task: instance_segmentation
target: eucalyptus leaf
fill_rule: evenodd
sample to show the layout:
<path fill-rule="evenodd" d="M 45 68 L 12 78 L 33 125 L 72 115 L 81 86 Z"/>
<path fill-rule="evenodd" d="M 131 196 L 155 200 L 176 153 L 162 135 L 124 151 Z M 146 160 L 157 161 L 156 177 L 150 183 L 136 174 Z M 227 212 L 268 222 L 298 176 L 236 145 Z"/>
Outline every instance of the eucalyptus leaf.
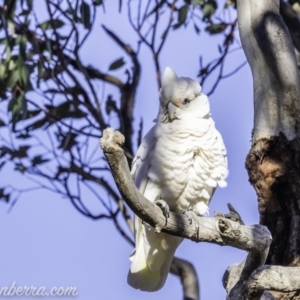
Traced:
<path fill-rule="evenodd" d="M 13 71 L 15 69 L 16 65 L 15 61 L 11 59 L 12 60 L 9 60 L 8 66 L 8 70 L 11 71 Z M 0 66 L 1 68 L 1 64 Z"/>
<path fill-rule="evenodd" d="M 124 59 L 123 58 L 123 57 L 120 58 L 111 63 L 109 67 L 109 71 L 116 70 L 122 67 L 125 63 Z"/>
<path fill-rule="evenodd" d="M 209 18 L 215 11 L 215 9 L 212 4 L 205 4 L 203 7 L 203 19 Z"/>
<path fill-rule="evenodd" d="M 10 20 L 7 20 L 8 27 L 12 36 L 13 35 L 15 34 L 15 26 L 14 22 L 9 19 Z"/>
<path fill-rule="evenodd" d="M 187 4 L 186 4 L 179 9 L 178 18 L 178 23 L 182 24 L 186 21 L 187 15 L 189 9 L 189 5 Z"/>
<path fill-rule="evenodd" d="M 194 7 L 200 5 L 198 6 L 203 6 L 205 2 L 203 1 L 205 0 L 194 0 L 193 3 L 193 5 Z"/>
<path fill-rule="evenodd" d="M 45 163 L 49 161 L 49 159 L 46 159 L 41 156 L 43 155 L 39 155 L 35 156 L 31 161 L 32 163 L 32 167 L 33 166 L 39 165 Z"/>
<path fill-rule="evenodd" d="M 23 87 L 26 87 L 28 83 L 29 75 L 28 69 L 26 65 L 24 64 L 19 66 L 20 78 L 21 83 L 22 81 Z"/>
<path fill-rule="evenodd" d="M 54 20 L 49 20 L 44 22 L 39 25 L 39 26 L 41 29 L 47 31 L 45 30 L 54 29 L 58 29 L 64 26 L 65 25 L 64 21 L 63 21 L 59 19 L 52 19 Z"/>
<path fill-rule="evenodd" d="M 6 76 L 6 66 L 3 62 L 1 65 L 0 63 L 0 81 L 4 79 Z"/>
<path fill-rule="evenodd" d="M 189 9 L 189 6 L 190 5 L 186 4 L 184 5 L 179 9 L 178 14 L 178 20 L 177 25 L 176 23 L 173 27 L 173 29 L 176 29 L 180 27 L 185 23 Z"/>
<path fill-rule="evenodd" d="M 17 69 L 12 72 L 10 72 L 8 82 L 7 84 L 9 88 L 13 88 L 16 84 L 18 81 L 20 77 L 20 75 L 18 69 Z"/>
<path fill-rule="evenodd" d="M 228 24 L 224 23 L 220 23 L 216 24 L 212 24 L 206 27 L 205 30 L 211 34 L 217 34 L 222 32 L 227 28 Z"/>
<path fill-rule="evenodd" d="M 12 98 L 11 99 L 8 106 L 8 110 L 12 112 L 13 115 L 19 114 L 22 110 L 22 106 L 23 95 L 19 95 Z"/>
<path fill-rule="evenodd" d="M 80 8 L 81 15 L 81 19 L 83 24 L 86 29 L 91 29 L 91 17 L 90 8 L 88 4 L 84 1 L 82 1 Z"/>

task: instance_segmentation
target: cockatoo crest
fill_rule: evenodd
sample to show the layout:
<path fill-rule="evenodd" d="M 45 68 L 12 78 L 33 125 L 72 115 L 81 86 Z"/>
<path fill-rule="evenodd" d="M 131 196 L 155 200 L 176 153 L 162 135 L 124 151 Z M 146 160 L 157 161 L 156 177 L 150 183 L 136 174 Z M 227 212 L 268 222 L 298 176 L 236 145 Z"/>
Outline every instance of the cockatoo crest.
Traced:
<path fill-rule="evenodd" d="M 201 94 L 201 87 L 198 82 L 186 77 L 178 77 L 174 71 L 170 67 L 166 67 L 162 80 L 162 87 L 160 91 L 160 109 L 159 114 L 161 114 L 162 120 L 164 122 L 171 122 L 175 119 L 183 118 L 185 116 L 191 118 L 191 113 L 198 114 L 201 118 L 209 114 L 209 103 L 207 97 L 203 94 Z"/>

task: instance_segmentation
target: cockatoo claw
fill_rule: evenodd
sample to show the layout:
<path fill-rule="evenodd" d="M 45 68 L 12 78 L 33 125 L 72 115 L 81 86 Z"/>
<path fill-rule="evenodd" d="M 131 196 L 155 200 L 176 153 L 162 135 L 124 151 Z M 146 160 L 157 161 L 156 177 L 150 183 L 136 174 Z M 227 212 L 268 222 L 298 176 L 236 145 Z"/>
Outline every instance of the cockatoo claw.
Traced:
<path fill-rule="evenodd" d="M 240 215 L 230 203 L 227 204 L 230 212 L 226 214 L 223 214 L 219 212 L 215 212 L 214 216 L 217 217 L 221 217 L 232 220 L 232 221 L 237 222 L 242 225 L 245 225 Z"/>
<path fill-rule="evenodd" d="M 169 206 L 165 201 L 160 199 L 161 200 L 155 200 L 154 203 L 156 205 L 162 210 L 163 214 L 164 215 L 166 219 L 166 224 L 167 222 L 168 217 L 169 219 L 169 210 L 170 212 Z"/>
<path fill-rule="evenodd" d="M 197 238 L 199 235 L 199 224 L 196 213 L 190 210 L 187 210 L 182 213 L 185 214 L 187 216 L 190 223 L 190 224 L 194 223 L 195 225 L 195 230 L 197 234 Z"/>

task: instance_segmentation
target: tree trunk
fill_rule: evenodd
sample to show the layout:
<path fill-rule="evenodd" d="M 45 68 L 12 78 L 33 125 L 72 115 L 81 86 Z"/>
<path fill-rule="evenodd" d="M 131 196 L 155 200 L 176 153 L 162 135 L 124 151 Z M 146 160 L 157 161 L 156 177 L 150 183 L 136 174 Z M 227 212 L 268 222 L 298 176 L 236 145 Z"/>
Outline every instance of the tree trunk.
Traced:
<path fill-rule="evenodd" d="M 252 146 L 246 160 L 246 167 L 249 175 L 249 179 L 258 196 L 258 206 L 260 217 L 260 224 L 267 226 L 272 234 L 273 238 L 266 264 L 286 266 L 300 266 L 300 160 L 299 101 L 300 97 L 299 74 L 293 45 L 288 31 L 279 13 L 279 1 L 269 0 L 238 0 L 238 14 L 240 34 L 244 50 L 252 71 L 254 86 L 254 122 Z M 272 293 L 278 299 L 298 299 L 296 294 Z"/>

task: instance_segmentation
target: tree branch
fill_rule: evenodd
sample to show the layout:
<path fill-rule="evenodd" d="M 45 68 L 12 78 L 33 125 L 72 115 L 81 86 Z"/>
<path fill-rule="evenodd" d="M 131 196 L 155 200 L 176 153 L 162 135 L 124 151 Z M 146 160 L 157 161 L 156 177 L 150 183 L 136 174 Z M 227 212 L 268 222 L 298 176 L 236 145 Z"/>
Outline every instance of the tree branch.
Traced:
<path fill-rule="evenodd" d="M 116 43 L 120 47 L 130 56 L 133 65 L 131 78 L 127 82 L 120 90 L 121 94 L 120 107 L 120 123 L 121 129 L 124 134 L 126 139 L 125 144 L 126 151 L 131 155 L 133 155 L 133 145 L 132 141 L 133 133 L 133 110 L 135 101 L 135 97 L 140 78 L 141 68 L 138 58 L 137 53 L 132 49 L 130 45 L 126 44 L 113 32 L 103 25 L 102 27 L 105 31 Z"/>
<path fill-rule="evenodd" d="M 180 277 L 182 286 L 183 288 L 184 300 L 196 300 L 200 299 L 199 292 L 199 287 L 197 274 L 193 265 L 187 261 L 176 257 L 174 257 L 172 261 L 172 263 L 170 271 L 171 273 Z"/>
<path fill-rule="evenodd" d="M 137 216 L 155 228 L 156 232 L 162 231 L 174 235 L 190 239 L 197 242 L 204 241 L 220 245 L 227 245 L 249 251 L 247 258 L 241 269 L 245 276 L 250 275 L 254 270 L 265 262 L 272 238 L 268 230 L 265 226 L 259 225 L 245 226 L 238 223 L 222 217 L 210 218 L 204 218 L 198 217 L 200 229 L 198 233 L 188 220 L 187 216 L 171 212 L 167 222 L 161 210 L 151 202 L 146 199 L 137 189 L 131 177 L 127 161 L 120 146 L 124 143 L 124 136 L 120 133 L 108 127 L 103 133 L 100 143 L 112 172 L 113 177 L 124 200 Z"/>

